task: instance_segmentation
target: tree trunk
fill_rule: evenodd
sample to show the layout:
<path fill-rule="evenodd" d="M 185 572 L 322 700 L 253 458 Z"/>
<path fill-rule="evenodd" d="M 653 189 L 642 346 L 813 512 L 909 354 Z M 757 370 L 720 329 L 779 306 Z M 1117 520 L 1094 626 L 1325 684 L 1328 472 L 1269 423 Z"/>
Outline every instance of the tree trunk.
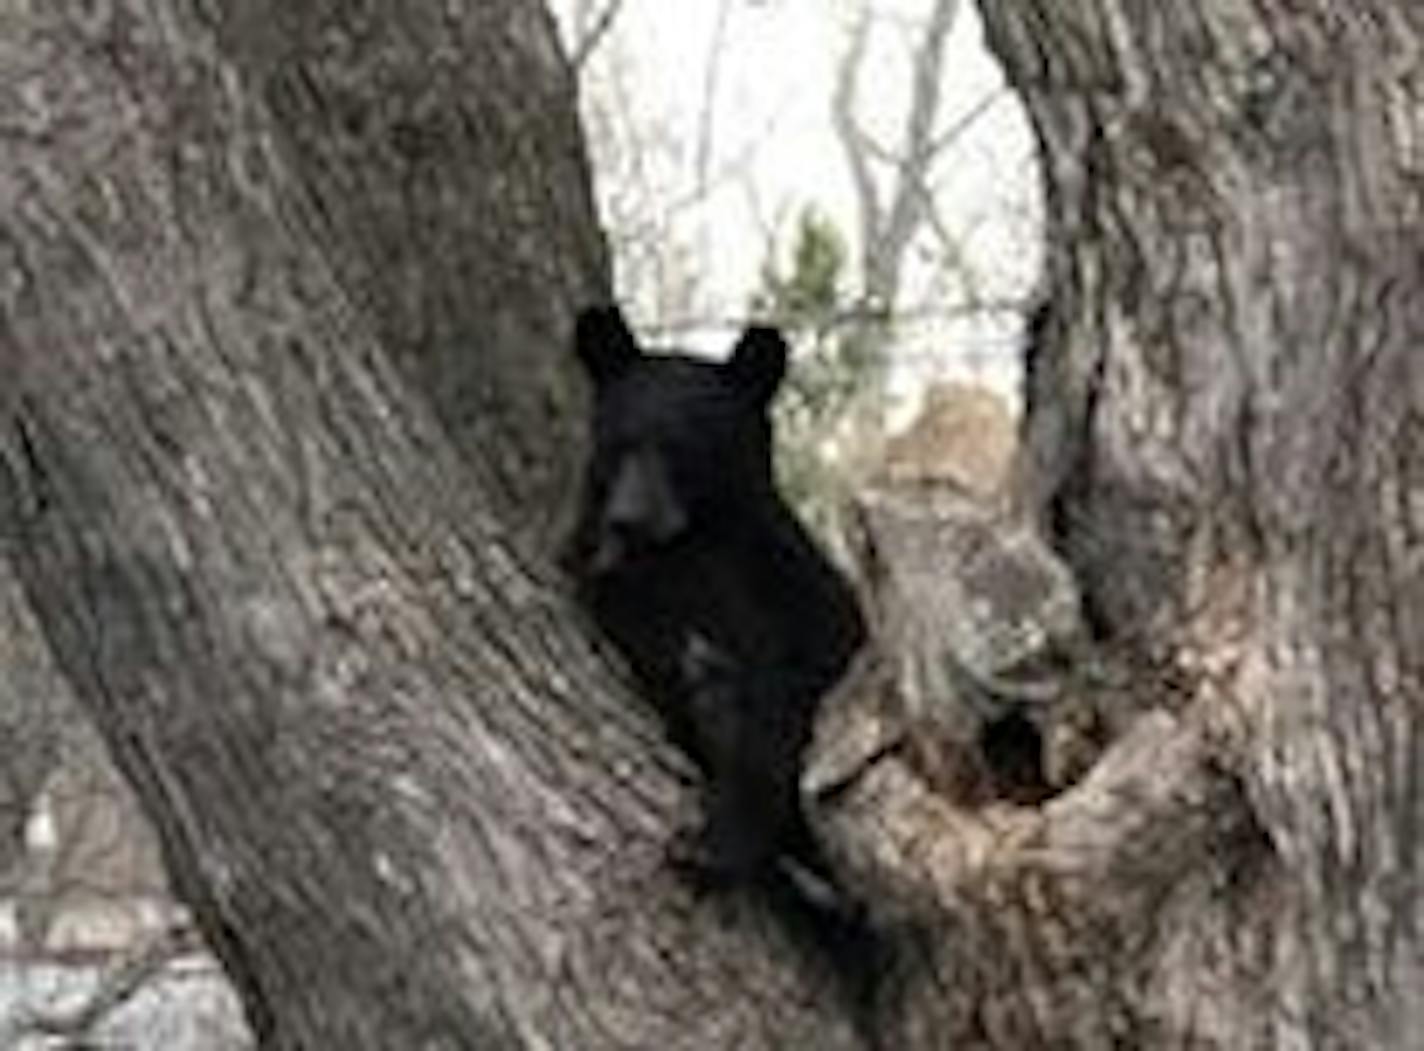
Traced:
<path fill-rule="evenodd" d="M 281 139 L 285 176 L 301 185 L 286 206 L 307 208 L 307 227 L 392 356 L 430 400 L 462 453 L 467 470 L 482 472 L 486 483 L 526 548 L 545 552 L 563 527 L 573 475 L 579 405 L 572 371 L 555 354 L 530 352 L 558 340 L 568 308 L 607 286 L 603 241 L 589 230 L 591 207 L 576 130 L 560 76 L 529 76 L 479 113 L 473 102 L 499 78 L 482 73 L 508 34 L 524 34 L 528 63 L 548 67 L 559 62 L 532 11 L 512 21 L 497 11 L 460 29 L 415 13 L 364 26 L 346 23 L 331 6 L 244 3 L 209 27 L 230 71 L 266 104 L 273 119 L 263 132 Z M 28 808 L 59 757 L 60 729 L 70 721 L 67 693 L 8 568 L 0 567 L 0 784 L 0 880 L 18 857 Z M 56 35 L 76 32 L 71 15 L 57 12 L 42 22 L 0 15 L 17 44 L 3 57 L 23 79 L 41 71 Z M 126 61 L 144 54 L 133 35 L 144 28 L 129 12 L 105 11 L 78 20 L 79 32 Z M 52 101 L 12 93 L 15 144 L 34 139 L 56 117 Z M 483 179 L 482 172 L 507 164 L 520 142 L 535 151 L 517 179 Z M 19 171 L 6 194 L 20 193 Z"/>
<path fill-rule="evenodd" d="M 602 247 L 590 207 L 568 76 L 544 11 L 531 0 L 433 6 L 214 5 L 116 2 L 10 6 L 3 18 L 4 163 L 0 165 L 0 538 L 58 661 L 157 828 L 170 876 L 238 988 L 262 1048 L 720 1047 L 849 1046 L 845 1020 L 815 1004 L 825 985 L 755 907 L 690 897 L 665 870 L 662 848 L 687 803 L 683 768 L 658 740 L 653 721 L 608 672 L 538 558 L 572 458 L 563 331 L 575 307 L 607 293 Z M 433 387 L 444 430 L 389 362 Z"/>
<path fill-rule="evenodd" d="M 1424 300 L 1420 295 L 1423 112 L 1418 99 L 1424 20 L 1408 1 L 1121 4 L 1028 1 L 982 5 L 991 40 L 1028 107 L 1045 155 L 1049 230 L 1048 297 L 1029 364 L 1025 502 L 1076 570 L 1099 639 L 1154 672 L 1137 683 L 1145 707 L 1152 682 L 1169 689 L 1173 728 L 1158 747 L 1191 749 L 1221 789 L 1209 822 L 1224 835 L 1216 855 L 1189 856 L 1132 892 L 1150 904 L 1099 948 L 1081 914 L 1039 919 L 1028 895 L 999 906 L 999 924 L 1027 926 L 1008 951 L 1016 981 L 996 989 L 998 1028 L 986 1028 L 989 1046 L 1028 1046 L 1008 1034 L 1010 1018 L 1058 1046 L 1116 1046 L 1408 1048 L 1424 1033 L 1420 818 L 1424 665 Z M 1120 909 L 1112 881 L 1085 893 L 1095 908 Z M 1127 760 L 1134 746 L 1120 742 L 1103 762 Z M 1189 835 L 1153 823 L 1145 837 Z"/>
<path fill-rule="evenodd" d="M 564 527 L 582 432 L 578 383 L 564 356 L 546 351 L 563 343 L 570 308 L 610 295 L 605 243 L 594 227 L 592 196 L 570 81 L 544 6 L 533 2 L 465 3 L 449 8 L 382 3 L 359 15 L 341 3 L 228 3 L 212 32 L 223 59 L 270 120 L 269 131 L 280 143 L 294 206 L 308 208 L 303 232 L 323 251 L 336 279 L 388 354 L 428 397 L 467 465 L 480 472 L 512 529 L 543 554 Z"/>

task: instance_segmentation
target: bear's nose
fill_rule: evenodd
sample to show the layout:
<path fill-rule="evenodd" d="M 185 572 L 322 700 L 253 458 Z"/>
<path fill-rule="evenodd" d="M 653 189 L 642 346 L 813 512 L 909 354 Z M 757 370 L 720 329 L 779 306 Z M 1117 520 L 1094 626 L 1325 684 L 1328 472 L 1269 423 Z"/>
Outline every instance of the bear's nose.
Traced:
<path fill-rule="evenodd" d="M 609 491 L 603 515 L 599 548 L 595 555 L 594 568 L 611 569 L 637 553 L 669 543 L 685 530 L 688 523 L 687 514 L 676 495 L 661 457 L 654 452 L 642 451 L 629 455 L 621 466 Z"/>
<path fill-rule="evenodd" d="M 656 550 L 674 540 L 681 530 L 677 524 L 668 520 L 637 515 L 620 517 L 612 516 L 605 518 L 599 542 L 590 566 L 595 573 L 608 573 L 621 568 L 640 557 Z"/>
<path fill-rule="evenodd" d="M 640 552 L 654 546 L 655 538 L 647 534 L 638 520 L 607 520 L 592 561 L 592 568 L 595 573 L 606 573 L 616 570 Z"/>

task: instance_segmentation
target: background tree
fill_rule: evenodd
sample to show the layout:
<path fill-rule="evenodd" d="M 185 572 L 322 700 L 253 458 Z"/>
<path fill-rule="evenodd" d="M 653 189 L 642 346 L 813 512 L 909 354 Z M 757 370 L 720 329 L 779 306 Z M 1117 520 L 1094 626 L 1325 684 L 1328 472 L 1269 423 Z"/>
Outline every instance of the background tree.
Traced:
<path fill-rule="evenodd" d="M 763 236 L 770 252 L 781 252 L 797 239 L 801 215 L 811 207 L 837 225 L 846 243 L 844 328 L 862 336 L 866 353 L 906 354 L 912 369 L 925 370 L 934 352 L 972 362 L 985 343 L 1011 348 L 1015 318 L 1036 268 L 984 257 L 999 247 L 1009 200 L 1029 196 L 1034 174 L 1018 149 L 992 141 L 991 126 L 1026 126 L 1001 80 L 987 75 L 971 6 L 958 0 L 858 0 L 836 5 L 716 3 L 685 13 L 637 0 L 604 5 L 580 0 L 556 0 L 570 52 L 590 58 L 579 65 L 581 100 L 620 291 L 648 330 L 697 337 L 740 324 L 745 298 L 760 276 L 728 261 L 747 254 L 725 247 L 740 238 Z M 966 193 L 991 155 L 1009 157 L 1015 169 L 985 200 Z M 797 76 L 765 67 L 777 51 L 770 39 L 798 49 Z M 1018 217 L 1015 237 L 1025 237 L 1021 259 L 1035 259 L 1037 222 Z M 964 351 L 945 329 L 977 329 L 979 345 Z M 909 320 L 892 331 L 887 321 L 892 310 Z M 877 387 L 865 401 L 880 404 L 884 392 Z M 804 152 L 788 157 L 788 142 Z"/>
<path fill-rule="evenodd" d="M 799 509 L 818 525 L 827 527 L 848 496 L 853 472 L 838 448 L 855 397 L 870 388 L 879 390 L 875 375 L 885 367 L 879 347 L 872 349 L 864 338 L 855 303 L 850 301 L 846 277 L 847 245 L 832 220 L 810 207 L 801 214 L 785 264 L 779 259 L 775 244 L 764 263 L 761 288 L 752 296 L 752 315 L 769 318 L 784 330 L 795 350 L 795 362 L 776 404 L 778 468 L 780 479 Z"/>
<path fill-rule="evenodd" d="M 956 90 L 955 42 L 972 12 L 964 0 L 930 0 L 914 5 L 855 0 L 849 6 L 844 49 L 840 55 L 829 100 L 831 121 L 853 190 L 856 257 L 855 275 L 859 314 L 851 331 L 870 353 L 884 354 L 897 341 L 913 354 L 948 356 L 957 340 L 945 335 L 947 321 L 975 318 L 998 330 L 1025 310 L 1024 281 L 1031 281 L 1032 267 L 1019 279 L 996 273 L 972 242 L 976 222 L 953 196 L 952 178 L 987 117 L 1002 130 L 1004 107 L 1014 105 L 1012 94 L 1000 83 L 965 101 Z M 904 101 L 891 108 L 885 105 L 885 53 L 905 80 Z M 1001 201 L 993 212 L 998 237 L 1025 237 L 1020 249 L 1026 258 L 1035 259 L 1037 247 L 1022 229 L 1010 234 Z M 1024 170 L 1002 171 L 1005 183 L 1030 183 L 1038 178 L 1029 157 Z M 905 340 L 903 332 L 911 327 L 926 330 L 917 339 Z M 1039 224 L 1034 218 L 1024 225 L 1035 234 Z"/>
<path fill-rule="evenodd" d="M 719 2 L 707 27 L 710 36 L 697 61 L 699 88 L 694 112 L 685 113 L 648 86 L 637 62 L 649 43 L 638 35 L 647 25 L 631 21 L 640 5 L 623 0 L 553 0 L 578 80 L 580 111 L 593 164 L 600 214 L 607 233 L 620 297 L 636 305 L 651 325 L 684 329 L 704 322 L 716 311 L 708 304 L 713 293 L 703 269 L 707 250 L 705 227 L 714 196 L 751 179 L 749 147 L 727 156 L 719 141 L 717 119 L 729 30 L 738 4 Z"/>
<path fill-rule="evenodd" d="M 945 86 L 945 57 L 951 34 L 963 5 L 962 0 L 932 0 L 918 35 L 906 50 L 911 71 L 909 95 L 900 132 L 893 144 L 881 141 L 867 129 L 859 111 L 864 105 L 864 68 L 877 20 L 875 6 L 870 0 L 860 0 L 852 18 L 831 101 L 833 123 L 855 190 L 863 306 L 871 323 L 901 305 L 910 247 L 927 233 L 932 234 L 946 269 L 956 269 L 972 291 L 973 272 L 965 263 L 960 245 L 941 218 L 935 187 L 935 169 L 968 125 L 995 101 L 992 95 L 946 129 L 940 126 Z"/>

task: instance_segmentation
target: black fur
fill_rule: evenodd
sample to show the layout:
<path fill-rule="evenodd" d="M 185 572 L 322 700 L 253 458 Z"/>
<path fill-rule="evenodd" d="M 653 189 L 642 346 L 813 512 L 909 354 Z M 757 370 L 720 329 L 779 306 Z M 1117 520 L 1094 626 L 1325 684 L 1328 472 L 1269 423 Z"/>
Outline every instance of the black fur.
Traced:
<path fill-rule="evenodd" d="M 774 328 L 747 328 L 726 363 L 642 353 L 615 306 L 584 311 L 577 324 L 575 348 L 596 389 L 592 442 L 578 520 L 568 554 L 581 599 L 626 658 L 660 712 L 671 739 L 697 763 L 706 780 L 706 821 L 695 861 L 710 877 L 750 882 L 790 855 L 817 872 L 824 872 L 798 794 L 801 764 L 819 701 L 841 676 L 865 635 L 855 592 L 817 546 L 778 492 L 774 482 L 769 405 L 786 370 L 787 346 Z"/>

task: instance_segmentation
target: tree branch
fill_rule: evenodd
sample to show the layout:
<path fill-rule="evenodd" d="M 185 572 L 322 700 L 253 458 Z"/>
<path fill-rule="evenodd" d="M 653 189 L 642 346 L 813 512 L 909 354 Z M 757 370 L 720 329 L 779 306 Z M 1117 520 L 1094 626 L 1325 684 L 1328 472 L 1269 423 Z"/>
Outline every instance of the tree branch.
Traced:
<path fill-rule="evenodd" d="M 898 291 L 900 269 L 905 251 L 924 218 L 925 195 L 921 190 L 936 154 L 933 130 L 942 98 L 944 52 L 960 8 L 960 0 L 936 0 L 923 36 L 915 52 L 911 83 L 912 94 L 903 141 L 903 154 L 889 215 L 872 257 L 874 264 L 867 274 L 868 289 L 892 302 Z"/>
<path fill-rule="evenodd" d="M 581 74 L 593 54 L 609 33 L 625 5 L 625 0 L 608 0 L 605 4 L 594 16 L 586 28 L 581 26 L 579 38 L 575 43 L 570 62 L 576 73 Z"/>
<path fill-rule="evenodd" d="M 870 19 L 868 9 L 863 6 L 851 30 L 849 44 L 838 69 L 831 102 L 831 111 L 833 126 L 845 156 L 859 207 L 860 221 L 860 240 L 863 268 L 868 271 L 870 246 L 880 238 L 882 223 L 882 205 L 866 153 L 869 140 L 860 127 L 855 114 L 855 106 L 860 76 L 869 45 Z"/>
<path fill-rule="evenodd" d="M 719 0 L 712 38 L 709 44 L 707 63 L 705 68 L 701 106 L 699 113 L 695 169 L 698 194 L 705 197 L 709 181 L 714 132 L 715 102 L 720 78 L 722 59 L 731 12 L 731 0 Z"/>

